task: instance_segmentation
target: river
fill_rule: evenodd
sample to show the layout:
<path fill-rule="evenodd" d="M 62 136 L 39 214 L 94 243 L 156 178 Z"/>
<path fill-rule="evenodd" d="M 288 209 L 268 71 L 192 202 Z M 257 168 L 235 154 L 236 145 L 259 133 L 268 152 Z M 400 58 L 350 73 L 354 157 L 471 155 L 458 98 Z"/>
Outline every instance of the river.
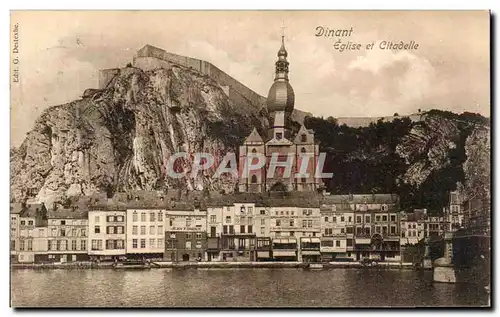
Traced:
<path fill-rule="evenodd" d="M 14 270 L 11 274 L 11 298 L 13 307 L 299 307 L 359 307 L 450 306 L 481 306 L 488 305 L 488 296 L 482 288 L 461 284 L 440 284 L 431 282 L 431 272 L 420 272 L 407 270 L 337 269 L 317 271 L 307 271 L 300 269 L 195 269 L 182 270 L 154 269 L 147 271 L 116 271 L 104 270 Z"/>

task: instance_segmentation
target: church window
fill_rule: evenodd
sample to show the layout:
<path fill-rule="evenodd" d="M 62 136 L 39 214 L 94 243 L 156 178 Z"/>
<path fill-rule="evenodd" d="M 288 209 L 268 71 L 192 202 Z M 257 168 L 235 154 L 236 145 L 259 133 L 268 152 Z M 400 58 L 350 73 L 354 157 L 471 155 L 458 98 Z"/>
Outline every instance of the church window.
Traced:
<path fill-rule="evenodd" d="M 307 140 L 307 135 L 306 134 L 302 134 L 301 137 L 301 142 L 306 142 Z"/>
<path fill-rule="evenodd" d="M 251 183 L 255 183 L 253 184 L 257 183 L 257 176 L 256 175 L 252 175 L 251 179 Z"/>

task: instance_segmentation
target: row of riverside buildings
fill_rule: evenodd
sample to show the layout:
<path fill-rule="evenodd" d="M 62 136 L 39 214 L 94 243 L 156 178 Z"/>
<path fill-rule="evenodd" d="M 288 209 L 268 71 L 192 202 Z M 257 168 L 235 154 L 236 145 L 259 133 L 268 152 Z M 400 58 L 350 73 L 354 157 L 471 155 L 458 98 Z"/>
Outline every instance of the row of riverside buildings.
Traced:
<path fill-rule="evenodd" d="M 388 194 L 347 195 L 328 195 L 308 192 L 274 193 L 245 193 L 207 197 L 198 196 L 179 200 L 154 192 L 137 192 L 132 194 L 118 193 L 111 200 L 103 196 L 93 196 L 76 203 L 70 208 L 54 205 L 49 208 L 43 204 L 11 204 L 11 262 L 16 263 L 70 262 L 76 261 L 128 259 L 151 259 L 176 262 L 185 261 L 294 261 L 307 262 L 330 261 L 355 261 L 367 258 L 374 258 L 385 261 L 401 261 L 405 245 L 416 244 L 427 236 L 441 237 L 446 231 L 453 231 L 460 227 L 467 213 L 455 192 L 450 194 L 450 205 L 445 208 L 444 217 L 432 217 L 427 215 L 426 210 L 415 210 L 410 213 L 399 210 L 399 196 Z"/>

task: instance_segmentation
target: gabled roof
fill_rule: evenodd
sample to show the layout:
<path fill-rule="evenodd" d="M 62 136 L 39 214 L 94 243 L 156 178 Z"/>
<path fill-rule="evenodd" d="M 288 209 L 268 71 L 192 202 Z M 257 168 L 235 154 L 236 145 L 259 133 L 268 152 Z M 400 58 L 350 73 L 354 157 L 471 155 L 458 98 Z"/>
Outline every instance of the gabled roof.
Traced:
<path fill-rule="evenodd" d="M 254 127 L 252 131 L 249 136 L 245 139 L 244 144 L 262 144 L 264 143 L 262 138 L 255 127 Z"/>
<path fill-rule="evenodd" d="M 304 125 L 301 125 L 300 129 L 299 130 L 295 136 L 295 140 L 294 143 L 297 144 L 311 144 L 315 141 L 312 139 L 311 141 L 310 137 L 314 135 L 314 132 L 311 130 L 306 129 Z M 301 136 L 302 134 L 306 134 L 308 136 L 308 140 L 305 142 L 301 141 Z"/>

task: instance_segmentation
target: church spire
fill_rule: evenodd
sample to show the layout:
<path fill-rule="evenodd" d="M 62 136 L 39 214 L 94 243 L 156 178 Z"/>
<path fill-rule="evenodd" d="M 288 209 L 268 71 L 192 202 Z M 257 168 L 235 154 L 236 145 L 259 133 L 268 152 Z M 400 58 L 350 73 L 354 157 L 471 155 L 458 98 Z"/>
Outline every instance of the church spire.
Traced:
<path fill-rule="evenodd" d="M 276 73 L 275 77 L 275 81 L 281 80 L 288 81 L 289 63 L 287 60 L 288 53 L 287 53 L 284 42 L 284 35 L 282 35 L 282 43 L 277 55 L 278 59 L 275 64 Z"/>

